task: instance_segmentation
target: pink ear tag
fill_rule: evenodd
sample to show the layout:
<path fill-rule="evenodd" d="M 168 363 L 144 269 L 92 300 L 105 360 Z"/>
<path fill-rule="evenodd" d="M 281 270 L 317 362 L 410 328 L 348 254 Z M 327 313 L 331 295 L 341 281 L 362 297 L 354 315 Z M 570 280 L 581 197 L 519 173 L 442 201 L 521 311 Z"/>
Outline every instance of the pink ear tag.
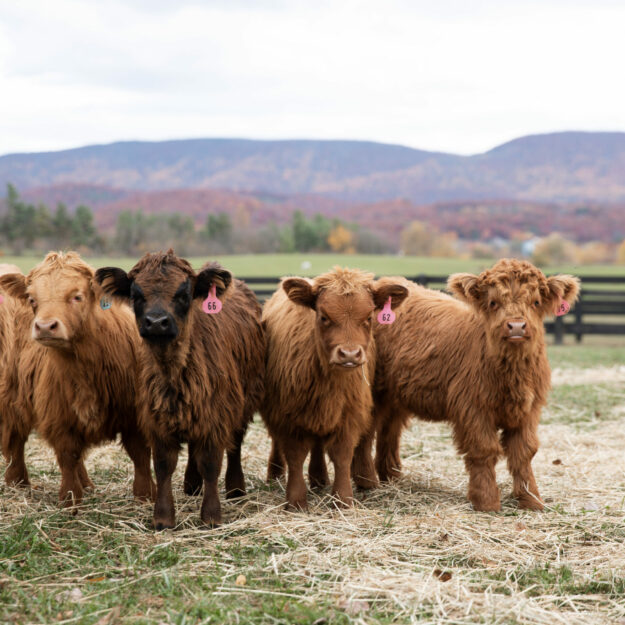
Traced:
<path fill-rule="evenodd" d="M 391 307 L 392 299 L 393 298 L 389 297 L 382 310 L 378 314 L 377 319 L 379 323 L 387 325 L 392 324 L 395 320 L 396 316 Z"/>
<path fill-rule="evenodd" d="M 556 306 L 555 311 L 555 315 L 557 316 L 561 316 L 565 315 L 570 311 L 570 307 L 569 303 L 565 300 L 561 300 L 559 304 Z"/>
<path fill-rule="evenodd" d="M 213 284 L 210 288 L 207 298 L 203 301 L 202 305 L 202 309 L 205 313 L 210 314 L 216 314 L 220 312 L 222 308 L 222 302 L 217 298 L 216 293 L 216 285 Z"/>

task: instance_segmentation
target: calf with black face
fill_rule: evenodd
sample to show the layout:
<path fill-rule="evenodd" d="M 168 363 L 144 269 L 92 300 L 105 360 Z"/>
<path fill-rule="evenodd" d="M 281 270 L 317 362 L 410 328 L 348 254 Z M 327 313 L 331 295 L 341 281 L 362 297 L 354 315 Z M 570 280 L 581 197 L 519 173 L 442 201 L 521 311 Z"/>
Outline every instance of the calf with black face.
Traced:
<path fill-rule="evenodd" d="M 221 523 L 221 510 L 217 484 L 225 449 L 228 453 L 228 466 L 226 474 L 226 497 L 237 497 L 246 493 L 240 455 L 242 442 L 249 422 L 258 408 L 263 392 L 264 360 L 264 336 L 260 316 L 260 307 L 254 295 L 242 282 L 233 280 L 231 274 L 217 263 L 206 264 L 197 275 L 188 262 L 170 250 L 166 253 L 146 254 L 128 274 L 119 268 L 99 269 L 95 277 L 109 294 L 129 300 L 134 310 L 138 329 L 143 341 L 139 372 L 139 389 L 140 423 L 152 445 L 157 484 L 157 496 L 154 514 L 155 529 L 172 528 L 175 521 L 171 479 L 176 466 L 181 443 L 188 442 L 189 458 L 184 480 L 185 494 L 197 494 L 205 486 L 200 518 L 209 526 Z"/>

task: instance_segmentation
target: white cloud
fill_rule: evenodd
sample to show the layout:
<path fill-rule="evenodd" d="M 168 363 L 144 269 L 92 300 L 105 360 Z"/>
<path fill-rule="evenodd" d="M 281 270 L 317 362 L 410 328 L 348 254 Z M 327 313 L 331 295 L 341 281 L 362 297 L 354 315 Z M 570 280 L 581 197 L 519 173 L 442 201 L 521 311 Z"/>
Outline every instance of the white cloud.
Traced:
<path fill-rule="evenodd" d="M 155 139 L 207 136 L 231 136 L 269 138 L 358 138 L 400 143 L 422 148 L 467 153 L 479 152 L 521 134 L 566 129 L 625 129 L 625 87 L 620 78 L 625 42 L 621 34 L 625 8 L 618 2 L 566 3 L 562 0 L 469 3 L 451 0 L 435 3 L 363 0 L 335 2 L 226 1 L 205 3 L 132 2 L 0 1 L 0 152 L 52 149 L 124 139 Z"/>

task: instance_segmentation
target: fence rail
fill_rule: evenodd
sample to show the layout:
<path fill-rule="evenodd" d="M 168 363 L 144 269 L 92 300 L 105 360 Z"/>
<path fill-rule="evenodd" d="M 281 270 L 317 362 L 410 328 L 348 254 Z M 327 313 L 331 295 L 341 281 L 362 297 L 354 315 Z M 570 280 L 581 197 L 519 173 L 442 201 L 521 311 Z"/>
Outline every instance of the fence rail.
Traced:
<path fill-rule="evenodd" d="M 568 315 L 546 321 L 545 326 L 547 332 L 554 335 L 555 344 L 562 344 L 565 335 L 574 335 L 577 342 L 581 342 L 584 335 L 625 335 L 625 276 L 585 276 L 581 278 L 582 287 L 579 299 Z M 280 278 L 273 277 L 242 277 L 261 301 L 271 296 L 278 286 Z M 421 274 L 407 278 L 425 287 L 444 289 L 447 281 L 447 276 L 432 276 Z"/>

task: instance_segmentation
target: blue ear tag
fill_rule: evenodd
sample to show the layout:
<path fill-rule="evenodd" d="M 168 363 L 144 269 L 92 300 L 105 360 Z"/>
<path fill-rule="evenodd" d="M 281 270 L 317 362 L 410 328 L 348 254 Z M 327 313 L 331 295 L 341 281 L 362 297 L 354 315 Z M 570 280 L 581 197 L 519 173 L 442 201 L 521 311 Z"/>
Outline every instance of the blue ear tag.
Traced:
<path fill-rule="evenodd" d="M 107 310 L 111 308 L 112 301 L 111 301 L 110 297 L 105 295 L 101 298 L 100 303 L 102 310 Z"/>

